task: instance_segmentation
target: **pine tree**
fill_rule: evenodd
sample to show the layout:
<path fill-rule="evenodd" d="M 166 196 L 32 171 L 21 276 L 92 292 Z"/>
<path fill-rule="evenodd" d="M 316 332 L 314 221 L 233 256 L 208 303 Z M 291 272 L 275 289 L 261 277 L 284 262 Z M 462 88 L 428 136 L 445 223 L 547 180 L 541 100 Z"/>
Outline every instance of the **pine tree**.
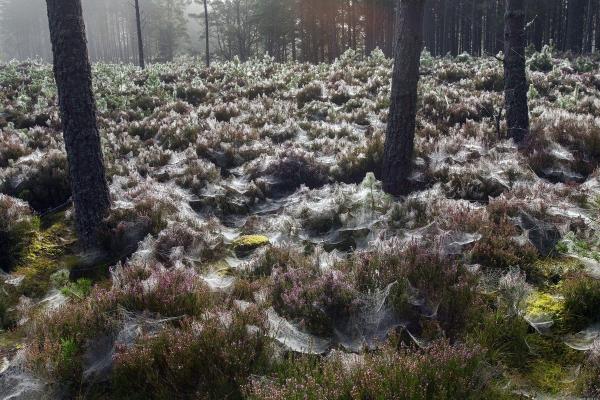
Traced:
<path fill-rule="evenodd" d="M 420 58 L 423 47 L 423 25 L 425 5 L 425 0 L 399 0 L 396 28 L 396 38 L 391 100 L 385 144 L 382 177 L 385 191 L 394 195 L 405 194 L 410 190 L 408 178 L 411 172 L 416 121 L 417 90 L 419 78 Z"/>
<path fill-rule="evenodd" d="M 504 61 L 505 83 L 505 103 L 507 119 L 508 135 L 517 143 L 521 143 L 526 136 L 529 130 L 529 121 L 527 97 L 528 86 L 526 75 L 526 68 L 525 47 L 526 43 L 525 28 L 525 15 L 524 4 L 525 0 L 506 0 L 505 21 L 505 42 Z"/>
<path fill-rule="evenodd" d="M 54 62 L 54 73 L 58 91 L 58 95 L 63 132 L 69 165 L 69 171 L 77 230 L 81 244 L 87 249 L 95 246 L 97 230 L 108 212 L 110 205 L 109 191 L 106 180 L 99 133 L 96 120 L 96 107 L 92 89 L 92 75 L 88 55 L 84 23 L 82 13 L 81 0 L 47 0 L 47 7 Z"/>

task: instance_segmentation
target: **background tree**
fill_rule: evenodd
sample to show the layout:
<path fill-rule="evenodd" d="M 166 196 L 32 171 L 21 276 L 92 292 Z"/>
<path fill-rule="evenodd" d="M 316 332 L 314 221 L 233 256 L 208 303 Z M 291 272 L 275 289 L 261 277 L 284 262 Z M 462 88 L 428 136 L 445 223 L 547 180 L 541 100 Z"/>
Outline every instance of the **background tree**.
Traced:
<path fill-rule="evenodd" d="M 506 109 L 508 134 L 514 141 L 518 143 L 522 142 L 529 130 L 529 120 L 527 98 L 528 87 L 526 75 L 525 38 L 525 12 L 524 8 L 525 4 L 525 0 L 506 0 L 505 25 L 505 43 L 504 60 L 505 82 L 505 105 Z"/>
<path fill-rule="evenodd" d="M 567 49 L 574 53 L 581 53 L 583 50 L 583 33 L 585 17 L 585 9 L 587 0 L 568 0 L 567 25 Z"/>
<path fill-rule="evenodd" d="M 210 68 L 210 43 L 209 28 L 209 24 L 208 7 L 207 0 L 203 0 L 204 11 L 205 31 L 205 48 L 206 66 Z"/>
<path fill-rule="evenodd" d="M 295 59 L 315 63 L 332 60 L 350 48 L 369 54 L 378 47 L 391 57 L 394 43 L 394 13 L 397 2 L 390 0 L 138 0 L 140 9 L 144 10 L 143 35 L 146 62 L 167 61 L 178 55 L 205 53 L 206 43 L 189 40 L 189 36 L 202 37 L 213 50 L 210 54 L 213 58 L 230 59 L 236 56 L 243 60 L 268 53 L 280 61 Z M 433 55 L 457 55 L 464 52 L 477 56 L 484 54 L 493 55 L 504 49 L 504 0 L 428 0 L 424 20 L 424 43 Z M 598 0 L 525 0 L 526 46 L 531 45 L 538 50 L 551 42 L 558 51 L 570 51 L 576 54 L 600 51 L 600 4 Z M 128 0 L 82 0 L 88 36 L 90 59 L 94 61 L 134 63 L 139 59 L 135 9 Z M 50 46 L 43 0 L 0 0 L 0 45 L 5 58 L 51 58 Z M 206 34 L 206 10 L 210 12 L 210 33 Z M 199 25 L 202 32 L 196 32 L 199 26 L 195 21 L 198 17 L 205 20 Z"/>
<path fill-rule="evenodd" d="M 145 68 L 145 63 L 144 52 L 143 41 L 142 30 L 141 15 L 139 3 L 139 0 L 135 0 L 134 4 L 136 16 L 136 25 L 138 45 L 138 59 L 140 67 L 143 69 Z"/>
<path fill-rule="evenodd" d="M 54 73 L 57 86 L 62 126 L 69 166 L 69 174 L 75 211 L 76 224 L 80 241 L 84 248 L 94 247 L 98 228 L 109 211 L 110 201 L 96 119 L 96 106 L 92 91 L 92 77 L 88 54 L 81 4 L 81 0 L 47 0 L 47 8 L 54 63 Z"/>
<path fill-rule="evenodd" d="M 384 158 L 382 170 L 382 178 L 385 191 L 394 195 L 405 194 L 410 190 L 408 179 L 411 171 L 416 123 L 417 92 L 419 79 L 420 59 L 423 48 L 423 23 L 425 7 L 425 0 L 399 0 L 396 25 L 397 29 L 392 84 L 391 103 L 389 113 L 384 152 Z"/>

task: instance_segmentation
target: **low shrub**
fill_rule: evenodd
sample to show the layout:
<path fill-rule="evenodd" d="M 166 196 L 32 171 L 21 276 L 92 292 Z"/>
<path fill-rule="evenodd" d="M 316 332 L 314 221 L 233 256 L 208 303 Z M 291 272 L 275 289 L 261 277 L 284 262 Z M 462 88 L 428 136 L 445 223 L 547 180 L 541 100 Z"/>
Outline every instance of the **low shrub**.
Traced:
<path fill-rule="evenodd" d="M 383 156 L 384 141 L 382 135 L 377 134 L 369 138 L 365 144 L 361 146 L 355 147 L 348 151 L 341 154 L 337 159 L 337 165 L 333 172 L 336 180 L 346 183 L 360 183 L 365 177 L 367 173 L 372 172 L 379 178 Z"/>
<path fill-rule="evenodd" d="M 428 399 L 493 399 L 511 398 L 510 394 L 504 393 L 495 386 L 489 368 L 484 364 L 485 353 L 478 347 L 469 347 L 459 344 L 452 346 L 440 340 L 426 350 L 414 351 L 407 350 L 397 351 L 390 349 L 360 358 L 349 364 L 340 354 L 320 363 L 308 359 L 292 360 L 282 368 L 282 372 L 274 376 L 272 380 L 254 380 L 249 389 L 251 399 L 261 400 L 342 399 L 409 399 L 413 400 Z"/>
<path fill-rule="evenodd" d="M 331 270 L 320 274 L 317 270 L 288 268 L 285 272 L 277 269 L 273 271 L 273 287 L 271 293 L 271 300 L 275 309 L 283 315 L 297 322 L 300 326 L 317 335 L 329 335 L 333 333 L 333 325 L 336 320 L 343 320 L 354 311 L 359 304 L 357 300 L 358 294 L 340 271 Z"/>
<path fill-rule="evenodd" d="M 323 95 L 323 90 L 322 85 L 316 82 L 308 84 L 299 90 L 296 95 L 296 98 L 299 109 L 305 106 L 304 105 L 312 101 L 321 99 Z"/>
<path fill-rule="evenodd" d="M 329 181 L 329 168 L 318 160 L 308 152 L 299 150 L 286 150 L 279 154 L 278 159 L 268 165 L 264 171 L 264 175 L 270 175 L 278 179 L 280 188 L 284 190 L 295 190 L 303 184 L 312 189 L 320 187 Z"/>
<path fill-rule="evenodd" d="M 239 109 L 236 105 L 231 103 L 223 104 L 216 105 L 213 109 L 213 114 L 216 120 L 220 122 L 229 122 L 233 118 L 238 117 L 241 113 Z"/>
<path fill-rule="evenodd" d="M 21 200 L 0 194 L 0 269 L 6 271 L 10 271 L 24 259 L 27 249 L 35 237 L 35 233 L 39 228 L 39 219 L 33 216 L 32 212 L 28 205 Z"/>
<path fill-rule="evenodd" d="M 19 198 L 28 202 L 31 207 L 37 211 L 46 211 L 61 205 L 65 203 L 71 196 L 71 189 L 68 177 L 68 166 L 66 156 L 64 152 L 57 150 L 52 150 L 42 156 L 29 159 L 27 162 L 20 163 L 13 168 L 8 170 L 9 176 L 6 177 L 3 184 L 0 184 L 0 192 Z"/>
<path fill-rule="evenodd" d="M 154 337 L 143 337 L 131 348 L 117 350 L 114 360 L 114 367 L 111 379 L 114 398 L 131 400 L 140 399 L 160 399 L 185 398 L 220 399 L 227 398 L 238 399 L 242 397 L 242 390 L 247 384 L 251 374 L 264 370 L 268 359 L 267 342 L 262 331 L 262 321 L 247 313 L 235 312 L 225 320 L 216 315 L 205 318 L 200 325 L 191 321 L 184 321 L 179 328 L 166 329 Z M 252 325 L 256 329 L 248 329 Z"/>
<path fill-rule="evenodd" d="M 600 322 L 600 281 L 588 277 L 583 275 L 578 276 L 568 279 L 562 284 L 561 292 L 564 297 L 564 315 L 565 323 L 571 330 L 578 331 L 587 327 L 593 323 Z"/>
<path fill-rule="evenodd" d="M 382 289 L 397 281 L 391 292 L 389 300 L 395 312 L 403 318 L 419 323 L 419 315 L 437 319 L 449 337 L 459 337 L 467 328 L 468 323 L 479 311 L 479 301 L 476 291 L 477 277 L 469 274 L 465 268 L 450 257 L 423 245 L 414 244 L 405 249 L 400 249 L 393 241 L 385 251 L 379 250 L 355 256 L 350 262 L 342 267 L 352 276 L 354 284 L 360 291 L 367 292 L 378 288 Z"/>
<path fill-rule="evenodd" d="M 527 60 L 527 64 L 530 70 L 532 71 L 547 72 L 552 71 L 554 65 L 552 55 L 553 49 L 551 46 L 545 45 L 541 51 L 542 52 L 536 52 Z"/>
<path fill-rule="evenodd" d="M 494 363 L 500 362 L 511 368 L 522 369 L 526 367 L 529 353 L 529 348 L 527 340 L 527 336 L 529 331 L 529 325 L 524 319 L 517 315 L 507 316 L 507 310 L 501 308 L 487 312 L 477 326 L 476 324 L 469 335 L 469 341 L 476 343 L 484 348 L 488 350 L 488 358 Z"/>
<path fill-rule="evenodd" d="M 518 236 L 517 228 L 504 216 L 498 221 L 482 227 L 481 231 L 482 239 L 477 242 L 473 248 L 470 254 L 472 262 L 482 265 L 485 269 L 497 269 L 506 270 L 511 267 L 519 267 L 526 271 L 528 271 L 537 258 L 537 250 L 529 243 L 521 244 L 516 242 L 514 237 Z"/>
<path fill-rule="evenodd" d="M 89 297 L 79 302 L 69 302 L 51 313 L 50 312 L 38 314 L 34 319 L 31 326 L 32 333 L 27 349 L 27 360 L 32 369 L 43 377 L 60 382 L 66 387 L 72 388 L 79 388 L 83 369 L 82 358 L 89 340 L 113 331 L 116 316 L 117 302 L 113 293 L 104 289 L 94 288 Z"/>
<path fill-rule="evenodd" d="M 176 98 L 183 100 L 194 106 L 198 106 L 203 103 L 206 99 L 208 94 L 208 89 L 205 87 L 187 87 L 181 86 L 176 88 Z"/>

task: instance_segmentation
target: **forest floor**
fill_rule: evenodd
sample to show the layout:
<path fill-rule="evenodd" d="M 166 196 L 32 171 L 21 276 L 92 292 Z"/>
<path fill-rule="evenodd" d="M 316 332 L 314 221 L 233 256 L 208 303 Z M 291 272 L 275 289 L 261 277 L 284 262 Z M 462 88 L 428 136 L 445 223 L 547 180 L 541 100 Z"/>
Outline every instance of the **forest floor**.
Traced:
<path fill-rule="evenodd" d="M 192 60 L 153 65 L 143 72 L 132 66 L 95 64 L 94 89 L 113 206 L 101 232 L 101 246 L 95 253 L 79 254 L 74 232 L 66 161 L 51 66 L 32 62 L 0 64 L 0 266 L 4 272 L 0 286 L 0 394 L 20 398 L 140 399 L 199 398 L 302 399 L 567 398 L 600 396 L 600 172 L 600 71 L 597 58 L 558 59 L 547 49 L 528 55 L 531 136 L 522 150 L 504 137 L 502 65 L 496 58 L 434 58 L 423 54 L 412 194 L 398 199 L 385 194 L 378 179 L 390 96 L 391 61 L 376 51 L 366 60 L 350 51 L 332 65 L 278 64 L 267 58 L 246 63 L 228 62 L 207 69 Z"/>

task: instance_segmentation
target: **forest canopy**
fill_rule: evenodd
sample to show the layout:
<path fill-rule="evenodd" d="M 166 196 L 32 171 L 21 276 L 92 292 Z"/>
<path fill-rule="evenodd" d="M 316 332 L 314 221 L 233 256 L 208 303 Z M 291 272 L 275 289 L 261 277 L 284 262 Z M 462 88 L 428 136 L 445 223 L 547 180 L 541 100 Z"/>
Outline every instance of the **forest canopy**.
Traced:
<path fill-rule="evenodd" d="M 348 49 L 361 50 L 368 54 L 378 46 L 390 58 L 393 50 L 395 0 L 208 0 L 211 47 L 218 58 L 226 61 L 237 57 L 243 61 L 267 53 L 279 61 L 306 61 L 315 63 L 333 60 Z M 430 0 L 426 4 L 424 27 L 425 47 L 434 55 L 468 53 L 472 55 L 497 54 L 503 47 L 504 0 Z M 600 48 L 600 3 L 594 0 L 527 0 L 526 4 L 527 44 L 539 50 L 546 44 L 553 44 L 557 50 L 578 53 L 589 53 Z M 204 53 L 204 13 L 201 0 L 140 0 L 144 42 L 147 48 L 146 57 L 149 62 L 171 61 L 177 55 L 199 55 Z M 91 60 L 109 62 L 137 62 L 135 11 L 131 2 L 124 0 L 82 0 Z M 0 58 L 9 59 L 41 58 L 49 62 L 51 53 L 44 0 L 0 0 Z"/>

